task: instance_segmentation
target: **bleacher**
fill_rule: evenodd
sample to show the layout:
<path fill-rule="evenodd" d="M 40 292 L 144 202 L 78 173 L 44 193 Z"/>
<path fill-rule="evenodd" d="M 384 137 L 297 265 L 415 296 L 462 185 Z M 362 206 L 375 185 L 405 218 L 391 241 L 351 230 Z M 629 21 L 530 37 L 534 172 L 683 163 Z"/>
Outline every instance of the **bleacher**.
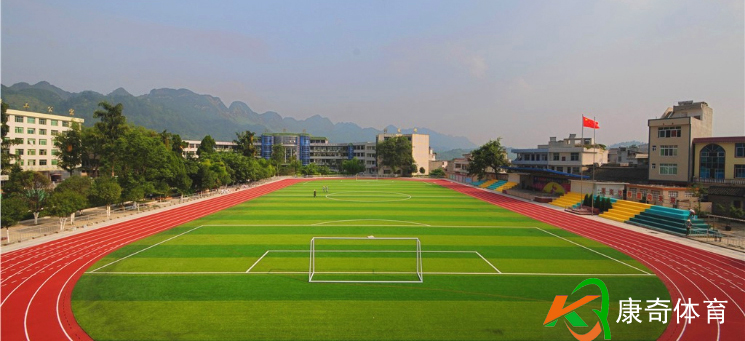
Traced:
<path fill-rule="evenodd" d="M 509 189 L 514 187 L 518 185 L 518 183 L 508 181 L 502 185 L 494 189 L 495 191 L 502 192 Z"/>
<path fill-rule="evenodd" d="M 498 180 L 494 179 L 495 180 L 490 180 L 486 181 L 479 185 L 477 186 L 481 188 L 486 188 L 494 183 L 498 182 Z"/>
<path fill-rule="evenodd" d="M 613 204 L 612 208 L 604 213 L 600 214 L 600 218 L 601 217 L 609 219 L 620 222 L 625 222 L 644 211 L 652 207 L 652 205 L 641 203 L 625 200 L 617 200 Z"/>
<path fill-rule="evenodd" d="M 583 197 L 580 193 L 572 192 L 568 192 L 563 195 L 552 201 L 548 204 L 564 208 L 568 207 L 572 207 L 582 202 Z"/>
<path fill-rule="evenodd" d="M 500 180 L 491 184 L 487 187 L 485 188 L 492 190 L 494 190 L 500 187 L 506 183 L 508 182 L 504 180 Z"/>
<path fill-rule="evenodd" d="M 673 208 L 661 206 L 653 206 L 628 220 L 628 222 L 635 225 L 661 230 L 672 233 L 683 235 L 687 235 L 686 222 L 690 214 L 689 211 Z M 704 232 L 709 229 L 709 225 L 700 219 L 692 219 L 692 234 Z"/>
<path fill-rule="evenodd" d="M 486 179 L 477 181 L 471 183 L 471 185 L 479 187 L 477 186 L 479 186 L 488 180 Z"/>

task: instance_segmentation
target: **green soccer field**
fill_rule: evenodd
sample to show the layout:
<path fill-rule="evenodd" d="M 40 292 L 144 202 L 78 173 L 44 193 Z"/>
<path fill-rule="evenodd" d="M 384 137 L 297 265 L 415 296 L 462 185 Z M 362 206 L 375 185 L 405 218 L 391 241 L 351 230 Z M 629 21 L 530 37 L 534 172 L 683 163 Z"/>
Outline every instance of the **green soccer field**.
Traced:
<path fill-rule="evenodd" d="M 568 295 L 585 278 L 599 278 L 607 285 L 611 300 L 609 319 L 613 340 L 654 340 L 664 331 L 664 324 L 647 322 L 643 312 L 639 315 L 643 323 L 616 323 L 620 299 L 650 300 L 671 298 L 662 282 L 640 263 L 609 247 L 437 185 L 416 181 L 376 180 L 359 181 L 338 179 L 303 182 L 139 241 L 115 251 L 89 268 L 74 288 L 72 303 L 77 322 L 96 340 L 566 340 L 574 339 L 562 323 L 552 328 L 542 326 L 555 295 Z M 590 327 L 573 329 L 579 333 L 588 331 L 598 320 L 590 309 L 601 309 L 598 299 L 576 310 Z M 599 293 L 588 286 L 571 296 L 568 302 Z M 329 193 L 322 192 L 322 186 L 328 186 Z"/>

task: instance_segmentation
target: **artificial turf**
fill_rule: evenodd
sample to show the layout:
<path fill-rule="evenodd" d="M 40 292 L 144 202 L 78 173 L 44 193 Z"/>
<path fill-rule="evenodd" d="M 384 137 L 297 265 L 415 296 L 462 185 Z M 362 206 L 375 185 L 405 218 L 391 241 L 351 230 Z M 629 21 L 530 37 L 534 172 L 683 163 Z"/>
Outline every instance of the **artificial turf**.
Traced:
<path fill-rule="evenodd" d="M 620 252 L 599 243 L 438 186 L 422 182 L 385 180 L 363 181 L 335 179 L 297 184 L 139 241 L 111 253 L 91 267 L 74 288 L 72 304 L 77 321 L 95 340 L 570 340 L 574 338 L 561 323 L 551 329 L 541 325 L 556 295 L 570 295 L 575 286 L 588 277 L 600 278 L 607 285 L 611 300 L 609 320 L 614 340 L 655 340 L 666 327 L 640 314 L 641 323 L 616 324 L 620 299 L 670 299 L 664 285 L 643 265 Z M 308 283 L 309 239 L 320 236 L 370 237 L 418 237 L 422 244 L 423 283 Z M 396 280 L 385 271 L 414 271 L 413 253 L 363 253 L 316 254 L 327 271 L 361 272 L 366 280 Z M 576 310 L 591 327 L 598 320 L 590 310 L 601 308 L 598 299 Z M 571 296 L 568 303 L 597 292 L 588 286 Z M 410 247 L 408 245 L 370 246 L 366 250 Z M 359 274 L 334 274 L 339 279 L 360 279 Z M 366 248 L 357 244 L 337 248 Z M 320 188 L 329 186 L 329 197 Z M 590 330 L 576 327 L 577 333 Z"/>

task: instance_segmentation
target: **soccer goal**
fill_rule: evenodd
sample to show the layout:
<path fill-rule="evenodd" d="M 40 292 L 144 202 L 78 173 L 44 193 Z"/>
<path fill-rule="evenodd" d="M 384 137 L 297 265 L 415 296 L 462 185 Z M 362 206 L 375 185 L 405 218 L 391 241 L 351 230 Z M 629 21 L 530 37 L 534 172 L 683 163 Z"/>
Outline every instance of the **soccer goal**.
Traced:
<path fill-rule="evenodd" d="M 310 242 L 309 282 L 364 283 L 423 283 L 421 241 L 414 237 L 369 237 L 313 237 Z"/>

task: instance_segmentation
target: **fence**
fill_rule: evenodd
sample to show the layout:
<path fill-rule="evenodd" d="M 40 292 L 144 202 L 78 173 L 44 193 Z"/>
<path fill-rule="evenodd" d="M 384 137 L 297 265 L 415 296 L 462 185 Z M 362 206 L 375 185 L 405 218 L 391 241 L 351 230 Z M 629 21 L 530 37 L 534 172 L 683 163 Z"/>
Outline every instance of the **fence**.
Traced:
<path fill-rule="evenodd" d="M 691 235 L 691 237 L 698 240 L 739 250 L 745 250 L 745 220 L 715 215 L 709 215 L 704 218 L 705 222 L 711 226 L 711 229 L 694 234 Z"/>

